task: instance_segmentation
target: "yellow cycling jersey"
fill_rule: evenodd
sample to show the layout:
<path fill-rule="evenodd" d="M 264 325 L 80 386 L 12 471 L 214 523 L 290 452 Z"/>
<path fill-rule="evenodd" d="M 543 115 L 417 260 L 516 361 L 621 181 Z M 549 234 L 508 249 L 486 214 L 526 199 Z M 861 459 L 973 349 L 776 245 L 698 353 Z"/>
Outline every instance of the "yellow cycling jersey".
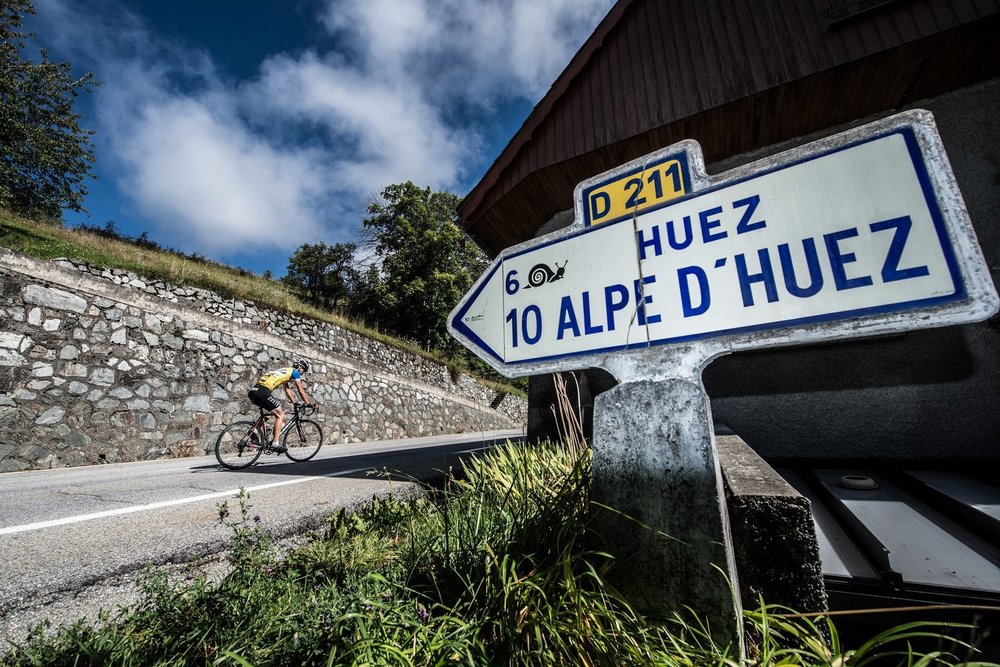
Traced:
<path fill-rule="evenodd" d="M 294 379 L 296 380 L 300 378 L 299 371 L 291 367 L 287 367 L 269 371 L 261 376 L 257 382 L 257 386 L 262 386 L 272 391 Z"/>

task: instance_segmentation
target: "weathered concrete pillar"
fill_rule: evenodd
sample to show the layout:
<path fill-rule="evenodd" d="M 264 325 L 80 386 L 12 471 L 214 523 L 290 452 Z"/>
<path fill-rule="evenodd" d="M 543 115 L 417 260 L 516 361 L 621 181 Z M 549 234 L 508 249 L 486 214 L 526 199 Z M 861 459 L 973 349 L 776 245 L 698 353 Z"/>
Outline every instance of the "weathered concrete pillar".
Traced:
<path fill-rule="evenodd" d="M 596 526 L 605 539 L 605 547 L 618 558 L 618 578 L 612 581 L 641 611 L 667 614 L 690 606 L 707 624 L 716 642 L 738 644 L 742 655 L 741 608 L 738 587 L 719 464 L 715 451 L 708 399 L 699 379 L 665 379 L 629 381 L 623 377 L 623 383 L 596 398 L 593 448 L 593 500 L 602 507 L 595 511 Z"/>

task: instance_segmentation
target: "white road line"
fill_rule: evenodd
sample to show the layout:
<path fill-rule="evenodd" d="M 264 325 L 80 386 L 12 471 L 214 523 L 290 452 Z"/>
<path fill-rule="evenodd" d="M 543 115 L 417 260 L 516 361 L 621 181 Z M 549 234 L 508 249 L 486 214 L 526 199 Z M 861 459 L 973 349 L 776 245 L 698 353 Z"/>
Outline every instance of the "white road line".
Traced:
<path fill-rule="evenodd" d="M 483 446 L 470 449 L 467 449 L 455 452 L 457 454 L 464 454 L 475 453 L 491 449 L 494 445 L 487 445 Z"/>
<path fill-rule="evenodd" d="M 69 517 L 4 528 L 0 528 L 0 535 L 5 535 L 66 525 L 96 519 L 144 511 L 185 504 L 219 498 L 239 496 L 239 489 L 237 489 L 140 505 Z M 323 478 L 343 476 L 363 471 L 370 470 L 366 467 L 330 473 L 326 475 L 298 478 L 265 484 L 252 487 L 243 487 L 246 492 L 256 491 L 301 483 Z"/>

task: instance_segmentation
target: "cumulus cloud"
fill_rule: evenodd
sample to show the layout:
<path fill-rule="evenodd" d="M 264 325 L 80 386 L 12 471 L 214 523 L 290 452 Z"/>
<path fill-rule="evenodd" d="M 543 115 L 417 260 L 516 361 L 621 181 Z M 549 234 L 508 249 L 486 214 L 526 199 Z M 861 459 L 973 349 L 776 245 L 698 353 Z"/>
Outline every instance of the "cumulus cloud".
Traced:
<path fill-rule="evenodd" d="M 297 59 L 283 57 L 273 58 L 264 65 L 261 78 L 248 88 L 249 96 L 264 101 L 257 112 L 267 111 L 283 119 L 293 119 L 321 129 L 332 146 L 349 146 L 348 152 L 338 152 L 330 186 L 345 192 L 363 195 L 379 191 L 387 184 L 408 180 L 438 188 L 455 186 L 458 182 L 462 163 L 469 158 L 471 139 L 466 128 L 449 126 L 442 118 L 440 110 L 424 98 L 419 87 L 397 80 L 367 76 L 364 72 L 324 61 L 311 53 Z"/>
<path fill-rule="evenodd" d="M 295 249 L 303 238 L 314 238 L 322 234 L 319 222 L 326 185 L 316 165 L 323 159 L 307 150 L 277 149 L 251 135 L 245 126 L 232 122 L 228 116 L 219 117 L 206 102 L 188 97 L 175 97 L 144 107 L 118 131 L 122 137 L 118 156 L 125 168 L 122 177 L 132 195 L 150 217 L 172 226 L 172 234 L 184 239 L 184 244 L 210 253 L 237 247 Z"/>
<path fill-rule="evenodd" d="M 255 248 L 290 250 L 305 242 L 352 240 L 368 201 L 388 184 L 407 180 L 460 193 L 471 187 L 476 165 L 493 159 L 476 154 L 483 142 L 484 121 L 496 105 L 519 99 L 537 101 L 610 6 L 613 0 L 333 0 L 317 5 L 321 24 L 329 31 L 328 48 L 306 45 L 294 54 L 277 54 L 262 62 L 255 77 L 235 82 L 218 72 L 207 51 L 162 37 L 116 0 L 40 0 L 39 19 L 47 22 L 46 33 L 72 55 L 90 64 L 105 84 L 96 95 L 99 160 L 113 163 L 116 182 L 163 243 L 213 256 Z"/>
<path fill-rule="evenodd" d="M 327 3 L 323 19 L 329 29 L 354 47 L 368 67 L 389 75 L 416 79 L 429 96 L 451 100 L 458 98 L 474 103 L 489 105 L 510 96 L 538 100 L 613 3 L 608 0 L 410 0 L 403 4 L 395 0 L 346 0 Z"/>

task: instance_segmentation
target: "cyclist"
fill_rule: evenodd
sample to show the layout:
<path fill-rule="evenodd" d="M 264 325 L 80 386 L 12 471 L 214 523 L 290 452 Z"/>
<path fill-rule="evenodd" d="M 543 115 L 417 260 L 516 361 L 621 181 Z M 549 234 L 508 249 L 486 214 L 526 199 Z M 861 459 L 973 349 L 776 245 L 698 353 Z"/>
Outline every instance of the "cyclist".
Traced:
<path fill-rule="evenodd" d="M 292 366 L 269 371 L 260 376 L 256 384 L 248 393 L 249 400 L 264 411 L 275 415 L 276 421 L 273 431 L 271 449 L 279 453 L 285 453 L 285 448 L 278 443 L 278 437 L 284 422 L 284 413 L 279 403 L 271 393 L 279 387 L 283 388 L 289 400 L 294 403 L 296 399 L 288 385 L 293 382 L 303 402 L 309 405 L 314 405 L 301 382 L 302 375 L 309 370 L 309 365 L 306 359 L 295 359 Z"/>

